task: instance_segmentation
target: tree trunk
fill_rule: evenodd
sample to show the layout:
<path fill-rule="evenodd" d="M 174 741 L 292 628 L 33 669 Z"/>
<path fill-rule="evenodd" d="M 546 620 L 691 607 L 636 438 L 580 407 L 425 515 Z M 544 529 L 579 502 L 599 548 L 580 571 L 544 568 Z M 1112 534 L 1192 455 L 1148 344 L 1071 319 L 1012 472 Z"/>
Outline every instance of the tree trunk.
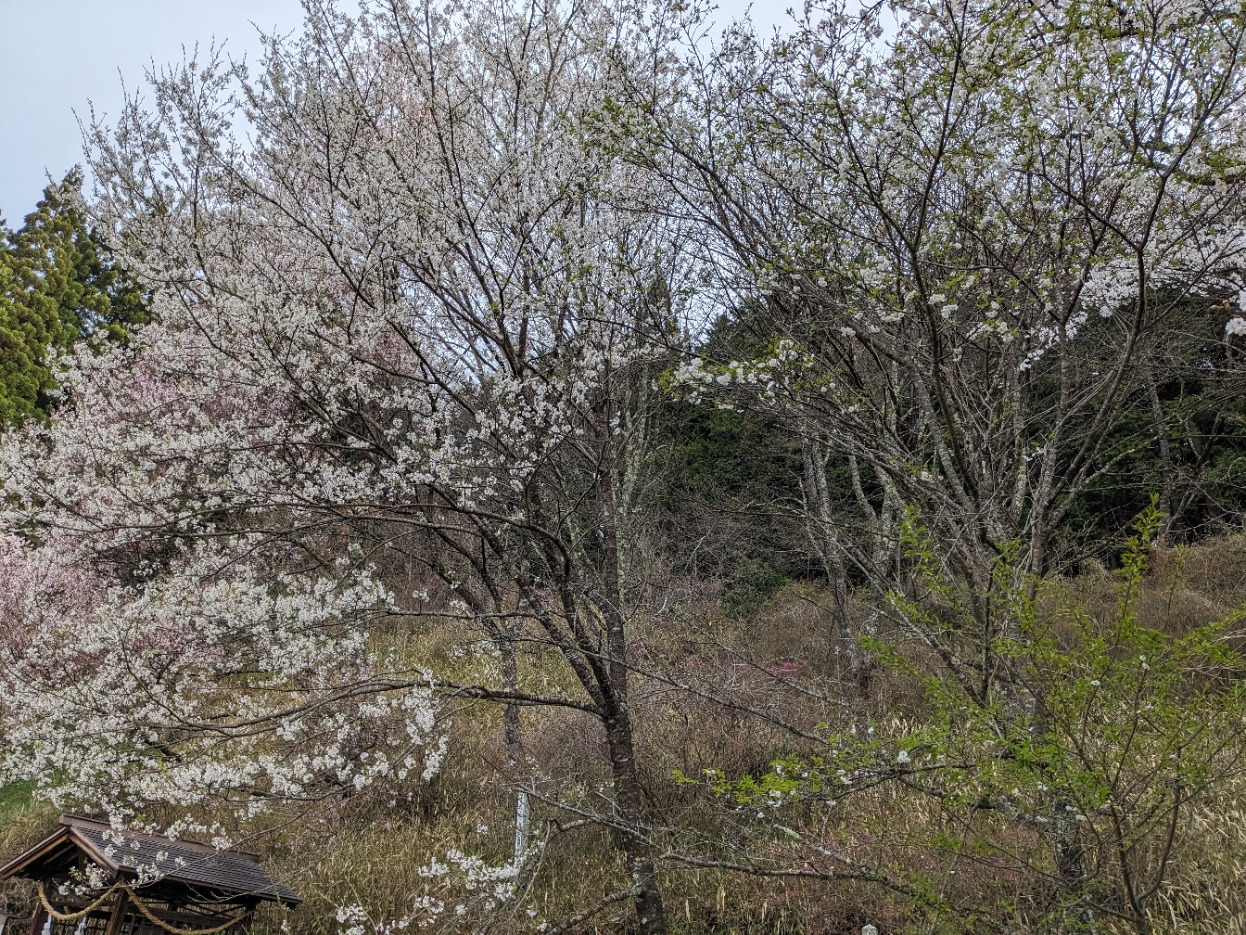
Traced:
<path fill-rule="evenodd" d="M 1160 506 L 1163 515 L 1163 519 L 1158 539 L 1161 545 L 1167 545 L 1176 518 L 1174 514 L 1175 488 L 1174 476 L 1175 474 L 1165 418 L 1153 372 L 1148 369 L 1146 379 L 1152 414 L 1154 421 L 1160 459 L 1161 477 Z"/>
<path fill-rule="evenodd" d="M 847 575 L 838 541 L 833 528 L 825 468 L 817 443 L 805 437 L 802 441 L 805 492 L 809 534 L 820 557 L 832 593 L 833 607 L 832 612 L 840 647 L 847 657 L 849 677 L 859 698 L 863 700 L 869 697 L 872 672 L 872 662 L 853 625 L 849 608 Z"/>
<path fill-rule="evenodd" d="M 508 768 L 514 776 L 517 772 L 524 757 L 518 704 L 508 703 L 503 708 L 504 738 Z M 517 869 L 521 867 L 527 855 L 530 825 L 530 804 L 525 791 L 517 791 L 516 796 L 513 864 Z M 500 647 L 505 688 L 509 691 L 517 692 L 519 687 L 513 635 L 501 641 Z"/>
<path fill-rule="evenodd" d="M 607 737 L 616 805 L 622 822 L 621 837 L 629 875 L 635 890 L 633 901 L 639 924 L 639 931 L 645 935 L 663 935 L 667 931 L 663 902 L 656 875 L 656 867 L 652 845 L 645 835 L 646 825 L 643 795 L 637 778 L 630 716 L 624 704 L 610 713 L 606 720 Z"/>
<path fill-rule="evenodd" d="M 1065 892 L 1074 897 L 1073 920 L 1076 932 L 1096 932 L 1095 918 L 1092 910 L 1084 904 L 1082 893 L 1086 883 L 1084 863 L 1085 848 L 1082 842 L 1078 823 L 1069 810 L 1071 804 L 1063 798 L 1056 798 L 1053 803 L 1052 822 L 1051 826 L 1057 873 Z"/>
<path fill-rule="evenodd" d="M 615 493 L 615 454 L 609 432 L 602 437 L 598 482 L 598 492 L 601 504 L 603 614 L 605 626 L 608 682 L 601 686 L 605 702 L 603 709 L 616 806 L 628 872 L 634 888 L 633 901 L 642 935 L 665 935 L 667 928 L 652 845 L 648 837 L 647 811 L 637 773 L 629 698 L 630 669 L 628 662 L 625 606 L 619 549 L 619 521 Z M 609 425 L 609 413 L 607 409 L 602 425 Z"/>

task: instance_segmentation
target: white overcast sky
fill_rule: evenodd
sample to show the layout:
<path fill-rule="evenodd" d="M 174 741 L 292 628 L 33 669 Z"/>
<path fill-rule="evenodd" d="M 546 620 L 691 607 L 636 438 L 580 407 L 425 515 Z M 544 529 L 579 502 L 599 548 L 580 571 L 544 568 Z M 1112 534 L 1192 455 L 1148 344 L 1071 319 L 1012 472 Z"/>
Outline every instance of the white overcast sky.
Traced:
<path fill-rule="evenodd" d="M 297 30 L 303 17 L 299 0 L 0 0 L 0 214 L 10 226 L 18 226 L 40 197 L 49 173 L 58 181 L 71 166 L 82 161 L 81 138 L 75 112 L 86 121 L 92 102 L 98 113 L 115 117 L 122 101 L 122 79 L 130 89 L 141 85 L 146 68 L 182 59 L 182 49 L 225 39 L 232 56 L 258 56 L 257 27 L 267 32 Z M 752 0 L 752 21 L 768 31 L 776 24 L 789 21 L 785 11 L 800 0 Z M 718 22 L 740 18 L 750 6 L 749 0 L 718 0 Z"/>

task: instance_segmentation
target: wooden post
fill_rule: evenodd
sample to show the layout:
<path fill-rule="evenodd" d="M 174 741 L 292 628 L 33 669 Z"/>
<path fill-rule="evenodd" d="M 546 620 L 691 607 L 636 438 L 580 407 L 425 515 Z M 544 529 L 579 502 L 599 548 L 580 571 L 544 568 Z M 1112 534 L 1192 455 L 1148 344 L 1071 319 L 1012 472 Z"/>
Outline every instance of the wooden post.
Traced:
<path fill-rule="evenodd" d="M 228 931 L 224 935 L 248 935 L 251 929 L 255 913 L 259 905 L 256 901 L 243 904 L 247 912 L 241 923 Z"/>
<path fill-rule="evenodd" d="M 112 909 L 105 935 L 120 935 L 128 908 L 128 894 L 123 890 L 119 890 Z"/>
<path fill-rule="evenodd" d="M 41 935 L 42 928 L 46 920 L 47 915 L 46 911 L 40 903 L 36 908 L 32 921 L 29 935 Z"/>

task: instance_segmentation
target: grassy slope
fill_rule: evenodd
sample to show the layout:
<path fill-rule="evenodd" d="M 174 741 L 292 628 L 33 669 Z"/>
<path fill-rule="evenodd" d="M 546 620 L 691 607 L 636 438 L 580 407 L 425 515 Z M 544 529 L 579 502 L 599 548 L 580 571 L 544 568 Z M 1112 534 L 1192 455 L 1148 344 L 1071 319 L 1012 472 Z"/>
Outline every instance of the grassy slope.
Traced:
<path fill-rule="evenodd" d="M 270 864 L 308 899 L 289 920 L 293 932 L 332 935 L 341 929 L 333 908 L 353 901 L 377 909 L 380 919 L 401 917 L 419 894 L 458 898 L 418 871 L 451 848 L 484 853 L 494 864 L 505 861 L 512 804 L 499 766 L 505 762 L 498 712 L 479 706 L 462 714 L 444 771 L 432 784 L 418 784 L 387 802 L 342 801 L 319 810 L 257 842 Z M 786 933 L 848 935 L 870 921 L 886 933 L 908 930 L 905 907 L 884 893 L 858 884 L 799 883 L 734 877 L 709 869 L 667 874 L 666 893 L 673 931 L 682 935 Z M 1168 919 L 1160 930 L 1199 935 L 1246 933 L 1246 788 L 1244 782 L 1191 812 L 1186 831 L 1190 838 L 1161 902 Z M 677 709 L 662 702 L 648 709 L 642 744 L 649 762 L 649 793 L 662 814 L 678 822 L 696 822 L 698 804 L 670 778 L 674 766 L 691 775 L 706 761 L 734 769 L 764 768 L 784 741 L 707 709 L 698 715 L 687 703 Z M 1143 623 L 1180 631 L 1222 617 L 1246 604 L 1246 536 L 1235 536 L 1156 556 L 1142 603 Z M 836 665 L 824 643 L 831 624 L 817 590 L 801 584 L 779 593 L 749 621 L 715 620 L 713 640 L 745 647 L 767 663 L 799 658 L 812 672 Z M 616 848 L 607 833 L 586 828 L 552 838 L 544 863 L 524 902 L 542 917 L 555 921 L 619 888 L 623 876 Z M 605 777 L 593 772 L 600 760 L 592 727 L 573 714 L 540 712 L 525 715 L 526 739 L 554 782 L 590 788 Z M 0 789 L 0 859 L 9 856 L 55 820 L 49 807 L 32 800 L 29 785 Z M 865 841 L 904 826 L 920 831 L 929 816 L 891 809 L 880 799 L 875 813 L 853 816 L 854 826 L 832 826 L 838 839 Z M 1051 582 L 1053 590 L 1071 594 L 1090 610 L 1113 606 L 1115 578 L 1091 565 L 1081 576 Z M 625 933 L 629 913 L 622 903 L 599 915 L 583 932 Z M 911 688 L 883 681 L 879 715 L 914 704 Z M 446 652 L 445 631 L 409 651 L 431 658 Z M 497 934 L 532 930 L 532 921 L 521 912 Z M 943 919 L 931 932 L 987 931 Z M 985 876 L 959 884 L 987 895 L 996 882 Z M 30 894 L 10 884 L 5 890 L 20 910 Z M 277 927 L 274 917 L 261 920 L 258 931 Z M 661 632 L 648 635 L 659 652 Z M 705 618 L 716 617 L 713 605 L 705 605 Z M 671 652 L 689 652 L 686 642 Z"/>

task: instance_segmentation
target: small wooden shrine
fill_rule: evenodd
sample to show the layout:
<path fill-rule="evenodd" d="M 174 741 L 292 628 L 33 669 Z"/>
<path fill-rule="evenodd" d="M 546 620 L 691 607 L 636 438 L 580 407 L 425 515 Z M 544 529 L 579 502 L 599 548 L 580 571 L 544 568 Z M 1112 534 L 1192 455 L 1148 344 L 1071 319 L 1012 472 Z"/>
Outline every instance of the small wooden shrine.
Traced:
<path fill-rule="evenodd" d="M 59 829 L 1 868 L 0 879 L 24 878 L 37 882 L 39 901 L 28 935 L 244 935 L 256 909 L 262 902 L 276 902 L 292 908 L 301 901 L 297 894 L 268 876 L 254 853 L 220 850 L 202 844 L 153 835 L 114 832 L 109 825 L 73 816 L 61 816 Z"/>

